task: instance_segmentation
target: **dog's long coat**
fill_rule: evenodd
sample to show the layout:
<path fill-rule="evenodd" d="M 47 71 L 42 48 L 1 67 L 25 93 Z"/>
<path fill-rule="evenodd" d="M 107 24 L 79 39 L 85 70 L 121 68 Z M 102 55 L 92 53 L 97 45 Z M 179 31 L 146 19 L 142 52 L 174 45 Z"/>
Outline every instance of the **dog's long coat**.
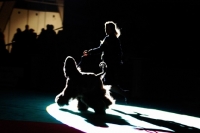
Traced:
<path fill-rule="evenodd" d="M 100 67 L 102 67 L 102 72 L 98 74 L 81 72 L 77 67 L 77 65 L 73 57 L 69 56 L 65 59 L 63 70 L 66 78 L 66 85 L 62 92 L 56 96 L 55 101 L 59 106 L 67 105 L 70 99 L 73 98 L 77 98 L 78 100 L 78 109 L 81 110 L 85 110 L 89 107 L 93 108 L 96 112 L 94 113 L 105 114 L 105 110 L 112 104 L 115 103 L 113 99 L 110 95 L 109 91 L 105 89 L 104 88 L 102 81 L 102 79 L 106 72 L 105 73 L 106 66 L 105 62 L 100 62 Z"/>

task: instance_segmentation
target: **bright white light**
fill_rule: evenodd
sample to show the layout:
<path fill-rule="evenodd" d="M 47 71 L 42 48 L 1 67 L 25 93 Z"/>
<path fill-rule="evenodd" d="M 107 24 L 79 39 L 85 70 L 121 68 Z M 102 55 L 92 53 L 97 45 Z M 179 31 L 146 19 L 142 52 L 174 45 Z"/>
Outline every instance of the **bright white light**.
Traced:
<path fill-rule="evenodd" d="M 148 122 L 148 117 L 150 120 L 154 120 L 169 122 L 173 122 L 178 124 L 196 128 L 200 129 L 200 118 L 168 112 L 154 109 L 150 109 L 132 106 L 118 105 L 117 104 L 112 106 L 112 109 L 107 109 L 106 111 L 107 115 L 105 116 L 98 116 L 93 114 L 94 110 L 90 108 L 89 108 L 87 112 L 83 113 L 79 112 L 77 108 L 77 101 L 76 100 L 72 101 L 71 101 L 69 105 L 62 108 L 58 107 L 56 103 L 49 105 L 47 108 L 48 113 L 54 117 L 59 121 L 67 125 L 88 133 L 101 133 L 99 132 L 112 133 L 112 132 L 119 133 L 123 132 L 130 133 L 136 133 L 147 132 L 143 130 L 136 130 L 139 129 L 159 130 L 156 132 L 162 131 L 162 133 L 173 132 L 175 132 L 174 131 L 168 128 L 156 125 L 153 124 Z M 93 122 L 96 120 L 104 123 L 97 123 L 96 126 Z M 146 117 L 147 121 L 144 121 Z"/>
<path fill-rule="evenodd" d="M 101 133 L 99 132 L 112 133 L 112 132 L 119 133 L 123 132 L 130 133 L 138 133 L 147 132 L 143 130 L 136 130 L 139 129 L 146 129 L 159 130 L 156 132 L 162 131 L 162 133 L 173 132 L 175 132 L 174 131 L 168 128 L 156 125 L 153 124 L 148 122 L 148 118 L 152 120 L 152 119 L 155 120 L 169 122 L 173 122 L 182 125 L 180 124 L 185 125 L 190 127 L 194 127 L 200 129 L 200 118 L 168 112 L 154 109 L 150 109 L 132 106 L 119 105 L 117 104 L 113 105 L 111 109 L 107 109 L 106 111 L 107 115 L 105 116 L 98 116 L 93 114 L 94 110 L 90 108 L 89 107 L 88 112 L 82 113 L 78 111 L 77 106 L 77 100 L 73 100 L 72 102 L 71 100 L 68 106 L 61 107 L 63 108 L 58 107 L 56 103 L 49 105 L 47 108 L 48 113 L 58 120 L 67 125 L 88 133 Z M 96 126 L 94 122 L 94 121 L 101 122 L 103 123 L 96 123 Z M 147 121 L 145 121 L 145 118 L 147 118 Z"/>
<path fill-rule="evenodd" d="M 131 106 L 115 105 L 114 109 L 119 110 L 126 113 L 131 114 L 133 114 L 134 113 L 130 111 L 139 112 L 137 113 L 144 114 L 143 117 L 151 118 L 160 120 L 169 121 L 185 125 L 190 127 L 194 127 L 200 129 L 200 118 L 190 116 L 186 115 L 184 115 L 168 112 L 155 109 L 140 108 L 138 107 Z"/>

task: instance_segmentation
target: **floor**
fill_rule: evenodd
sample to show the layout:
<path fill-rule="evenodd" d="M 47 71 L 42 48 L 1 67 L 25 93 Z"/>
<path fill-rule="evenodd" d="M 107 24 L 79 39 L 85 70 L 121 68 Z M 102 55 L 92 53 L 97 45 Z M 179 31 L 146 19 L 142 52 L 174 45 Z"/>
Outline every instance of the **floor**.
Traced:
<path fill-rule="evenodd" d="M 93 114 L 93 110 L 89 108 L 88 112 L 82 113 L 79 112 L 76 107 L 77 101 L 75 100 L 70 102 L 69 106 L 67 106 L 60 108 L 54 103 L 54 99 L 57 94 L 53 93 L 43 93 L 34 91 L 28 89 L 18 90 L 14 88 L 0 88 L 0 95 L 1 98 L 0 103 L 0 120 L 5 121 L 32 122 L 51 123 L 64 125 L 72 127 L 79 130 L 83 132 L 89 132 L 93 133 L 100 132 L 113 132 L 117 133 L 126 132 L 136 132 L 145 133 L 149 132 L 156 133 L 173 133 L 171 132 L 181 133 L 185 132 L 190 133 L 195 133 L 200 132 L 200 113 L 199 104 L 195 103 L 163 103 L 159 103 L 136 100 L 137 101 L 132 101 L 128 105 L 123 102 L 122 99 L 117 100 L 116 104 L 106 111 L 108 115 L 104 116 L 97 116 Z"/>

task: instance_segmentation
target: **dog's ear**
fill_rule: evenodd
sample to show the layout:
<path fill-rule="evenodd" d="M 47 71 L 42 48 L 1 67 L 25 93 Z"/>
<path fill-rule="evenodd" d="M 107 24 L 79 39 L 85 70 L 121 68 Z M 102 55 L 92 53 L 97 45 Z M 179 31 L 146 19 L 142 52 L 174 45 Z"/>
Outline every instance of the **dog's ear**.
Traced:
<path fill-rule="evenodd" d="M 77 71 L 77 66 L 76 62 L 74 58 L 70 56 L 68 56 L 65 60 L 64 64 L 63 69 L 65 76 L 65 77 L 69 77 L 77 74 L 78 70 Z"/>

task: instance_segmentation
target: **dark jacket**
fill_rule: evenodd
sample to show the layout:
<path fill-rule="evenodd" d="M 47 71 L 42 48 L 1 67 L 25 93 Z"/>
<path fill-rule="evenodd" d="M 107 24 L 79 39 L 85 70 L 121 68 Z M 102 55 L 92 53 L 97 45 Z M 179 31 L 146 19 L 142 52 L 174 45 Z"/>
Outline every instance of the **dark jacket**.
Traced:
<path fill-rule="evenodd" d="M 121 65 L 122 63 L 122 55 L 123 55 L 121 46 L 120 41 L 115 35 L 109 35 L 107 36 L 106 36 L 102 42 L 99 47 L 95 48 L 89 50 L 88 53 L 92 55 L 93 54 L 102 54 L 101 58 L 103 62 L 104 60 L 108 66 L 115 65 Z"/>

